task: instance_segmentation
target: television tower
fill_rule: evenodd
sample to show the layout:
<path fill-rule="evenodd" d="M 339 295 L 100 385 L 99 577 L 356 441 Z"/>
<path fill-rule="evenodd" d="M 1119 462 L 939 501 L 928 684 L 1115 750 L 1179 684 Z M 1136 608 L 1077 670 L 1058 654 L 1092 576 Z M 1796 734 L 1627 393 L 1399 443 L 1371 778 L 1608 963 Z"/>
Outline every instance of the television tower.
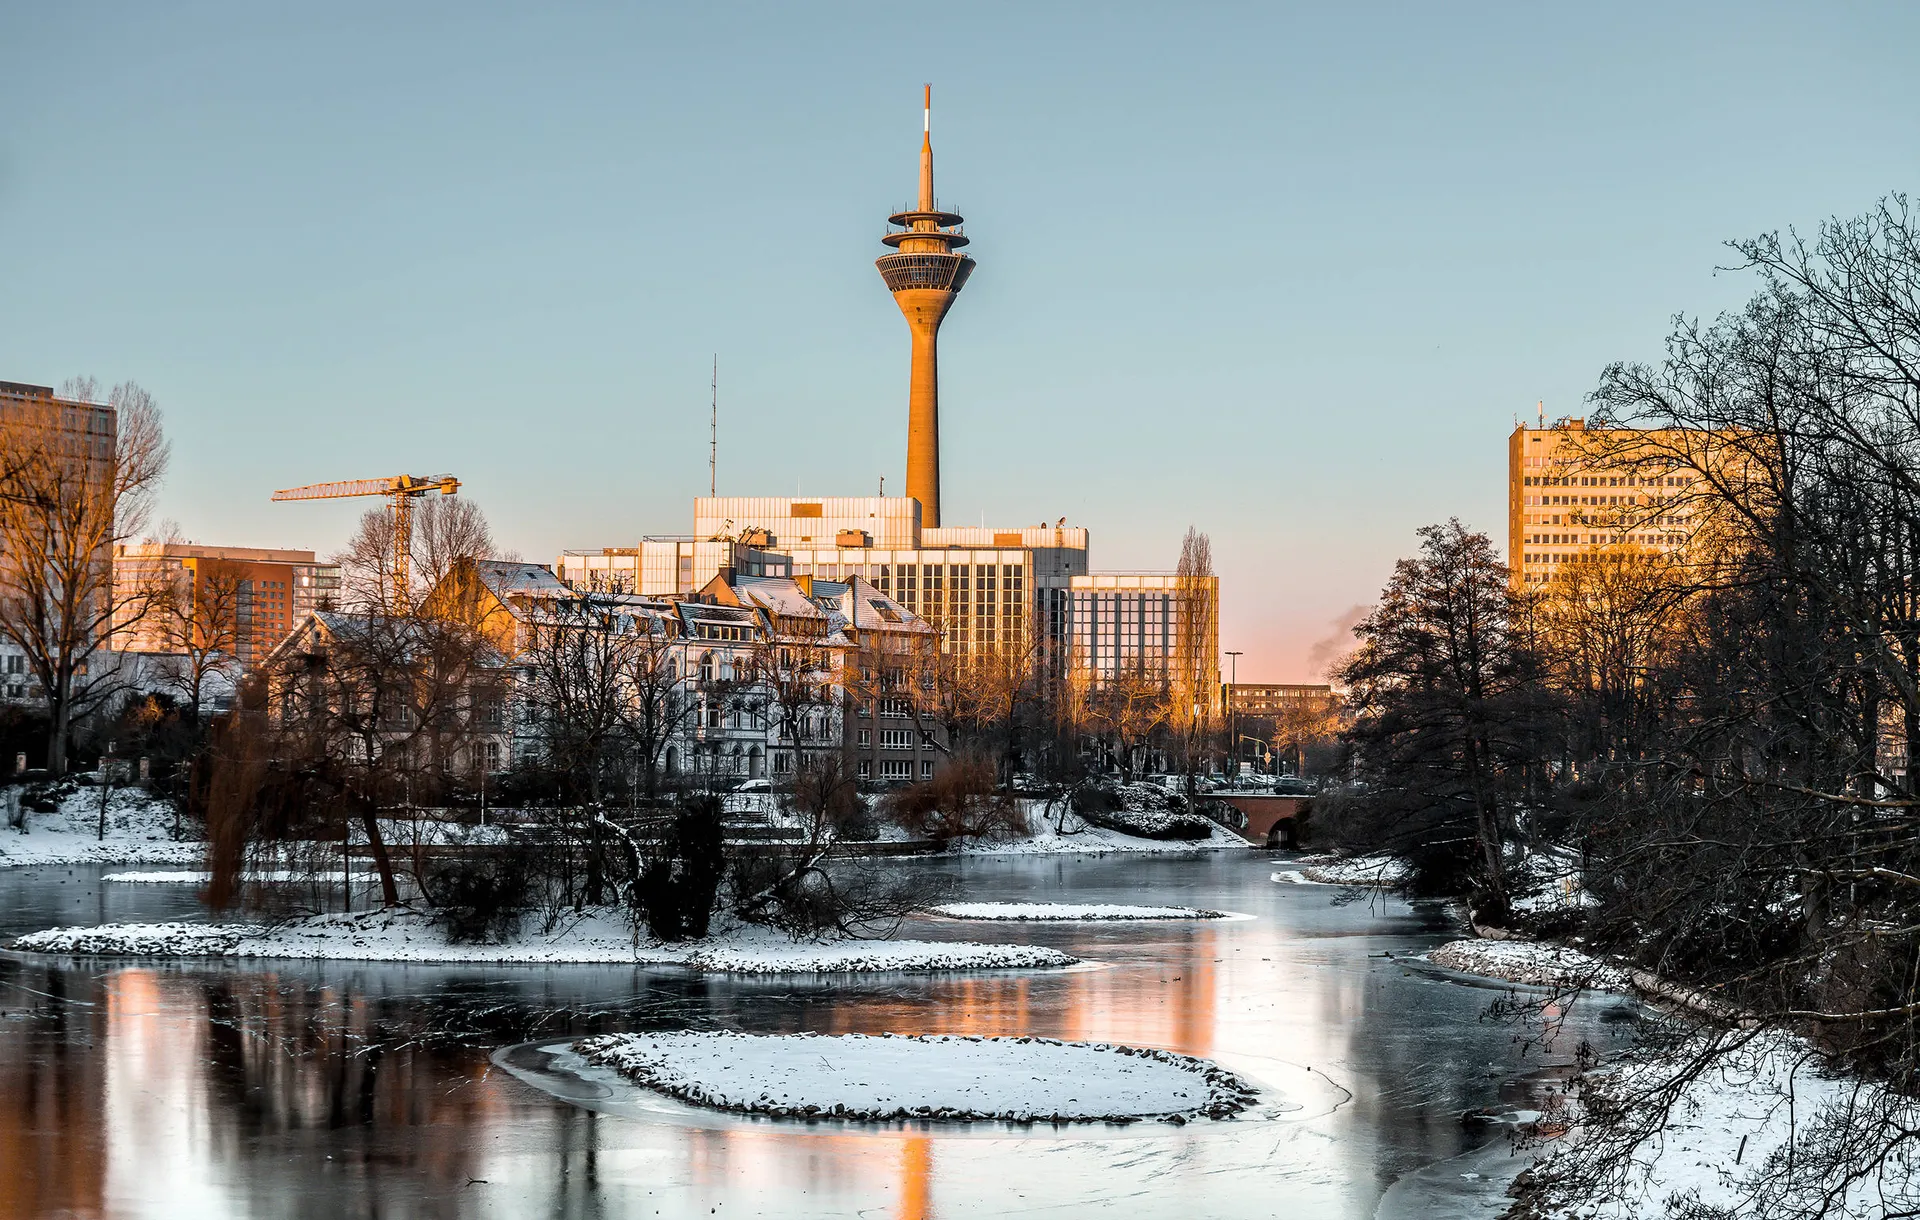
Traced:
<path fill-rule="evenodd" d="M 892 214 L 883 242 L 895 251 L 876 260 L 877 267 L 907 321 L 912 337 L 906 495 L 921 502 L 923 527 L 939 527 L 941 519 L 937 355 L 937 333 L 942 320 L 973 269 L 973 258 L 954 251 L 968 244 L 960 215 L 937 210 L 934 193 L 930 128 L 930 84 L 925 90 L 917 209 Z"/>

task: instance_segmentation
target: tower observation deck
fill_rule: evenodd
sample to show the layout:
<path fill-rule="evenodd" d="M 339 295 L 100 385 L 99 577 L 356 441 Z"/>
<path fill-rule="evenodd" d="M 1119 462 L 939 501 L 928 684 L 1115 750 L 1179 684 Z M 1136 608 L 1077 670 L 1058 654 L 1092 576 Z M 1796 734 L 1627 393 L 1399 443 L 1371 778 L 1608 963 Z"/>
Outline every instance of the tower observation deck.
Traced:
<path fill-rule="evenodd" d="M 906 495 L 921 501 L 923 526 L 933 529 L 941 524 L 937 344 L 938 327 L 974 268 L 973 258 L 955 251 L 969 243 L 960 215 L 939 210 L 934 196 L 930 125 L 930 85 L 925 92 L 918 206 L 888 216 L 890 228 L 881 241 L 895 252 L 880 257 L 875 264 L 909 325 L 912 341 Z"/>

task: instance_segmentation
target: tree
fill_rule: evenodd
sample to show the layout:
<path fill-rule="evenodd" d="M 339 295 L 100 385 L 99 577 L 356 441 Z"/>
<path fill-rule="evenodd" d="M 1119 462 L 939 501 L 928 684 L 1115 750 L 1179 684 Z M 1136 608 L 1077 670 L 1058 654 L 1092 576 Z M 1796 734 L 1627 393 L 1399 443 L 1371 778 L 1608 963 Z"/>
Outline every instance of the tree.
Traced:
<path fill-rule="evenodd" d="M 155 591 L 152 631 L 165 655 L 155 665 L 161 683 L 184 699 L 193 726 L 200 724 L 204 696 L 209 682 L 234 679 L 240 671 L 239 645 L 241 636 L 239 611 L 247 581 L 246 568 L 230 561 L 218 558 L 197 560 L 191 570 L 180 566 L 158 576 L 165 584 Z"/>
<path fill-rule="evenodd" d="M 116 420 L 111 436 L 94 431 L 93 412 L 56 400 L 10 406 L 0 420 L 0 452 L 8 455 L 0 487 L 0 635 L 20 647 L 51 711 L 46 766 L 56 775 L 65 773 L 73 726 L 126 689 L 125 677 L 106 651 L 112 631 L 143 621 L 157 599 L 153 588 L 114 587 L 113 547 L 139 533 L 169 457 L 158 408 L 149 393 L 130 382 L 116 386 L 107 399 Z M 69 398 L 90 399 L 97 390 L 89 380 L 68 386 Z"/>
<path fill-rule="evenodd" d="M 499 731 L 491 713 L 502 700 L 503 660 L 472 628 L 451 619 L 332 613 L 313 634 L 288 640 L 262 668 L 274 757 L 304 777 L 301 799 L 318 804 L 337 804 L 365 835 L 388 906 L 400 902 L 396 871 L 381 823 L 383 812 L 410 809 L 445 792 L 450 782 L 484 764 L 475 748 Z"/>
<path fill-rule="evenodd" d="M 1521 611 L 1489 538 L 1454 521 L 1422 528 L 1420 556 L 1400 560 L 1378 606 L 1353 629 L 1360 645 L 1339 669 L 1355 718 L 1348 735 L 1357 753 L 1356 776 L 1368 784 L 1361 799 L 1379 844 L 1409 855 L 1416 868 L 1416 885 L 1438 893 L 1469 887 L 1478 916 L 1494 923 L 1506 920 L 1510 888 L 1505 862 L 1530 749 L 1537 745 L 1537 663 L 1514 628 Z"/>
<path fill-rule="evenodd" d="M 459 496 L 432 496 L 415 503 L 410 525 L 409 576 L 413 591 L 410 602 L 418 604 L 460 561 L 488 558 L 493 552 L 493 540 L 483 511 L 471 498 Z M 366 510 L 347 546 L 329 558 L 341 567 L 343 604 L 352 609 L 391 612 L 395 610 L 392 578 L 394 518 L 389 508 Z"/>
<path fill-rule="evenodd" d="M 1104 678 L 1083 668 L 1070 671 L 1069 680 L 1082 711 L 1078 719 L 1106 743 L 1108 752 L 1121 769 L 1123 781 L 1130 783 L 1147 747 L 1169 719 L 1171 692 L 1163 676 L 1150 668 L 1144 659 L 1135 657 Z"/>
<path fill-rule="evenodd" d="M 1185 537 L 1176 570 L 1175 591 L 1178 617 L 1173 629 L 1173 654 L 1170 658 L 1168 720 L 1179 755 L 1189 802 L 1197 798 L 1197 773 L 1205 767 L 1211 747 L 1220 689 L 1218 667 L 1218 619 L 1217 588 L 1208 536 L 1190 527 Z"/>

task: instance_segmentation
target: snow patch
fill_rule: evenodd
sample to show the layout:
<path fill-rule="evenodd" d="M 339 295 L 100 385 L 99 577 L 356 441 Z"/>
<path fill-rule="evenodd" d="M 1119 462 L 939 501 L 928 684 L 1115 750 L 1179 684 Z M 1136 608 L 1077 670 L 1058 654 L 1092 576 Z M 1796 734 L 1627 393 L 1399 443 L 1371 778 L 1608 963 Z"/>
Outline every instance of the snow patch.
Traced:
<path fill-rule="evenodd" d="M 1619 1167 L 1619 1188 L 1602 1201 L 1555 1191 L 1553 1178 L 1564 1160 L 1581 1157 L 1582 1135 L 1577 1126 L 1570 1141 L 1549 1151 L 1533 1171 L 1528 1213 L 1563 1220 L 1624 1220 L 1676 1214 L 1669 1201 L 1682 1200 L 1714 1215 L 1750 1214 L 1755 1177 L 1773 1169 L 1773 1187 L 1810 1214 L 1861 1217 L 1900 1213 L 1920 1202 L 1920 1169 L 1911 1150 L 1898 1150 L 1873 1172 L 1843 1188 L 1809 1168 L 1808 1146 L 1835 1130 L 1858 1131 L 1886 1100 L 1875 1085 L 1827 1076 L 1805 1042 L 1785 1035 L 1766 1034 L 1732 1051 L 1670 1098 L 1663 1087 L 1678 1061 L 1665 1059 L 1629 1063 L 1614 1074 L 1590 1076 L 1587 1091 L 1642 1114 L 1660 1114 L 1659 1135 L 1641 1144 Z M 1781 1162 L 1791 1154 L 1800 1168 L 1797 1174 L 1780 1174 Z"/>
<path fill-rule="evenodd" d="M 1223 1119 L 1253 1104 L 1256 1091 L 1248 1082 L 1209 1061 L 1154 1049 L 1040 1038 L 933 1035 L 756 1035 L 720 1031 L 605 1035 L 573 1044 L 587 1060 L 613 1068 L 639 1084 L 693 1104 L 735 1112 L 790 1117 L 870 1120 L 1131 1121 L 1146 1118 L 1180 1122 L 1203 1116 Z"/>
<path fill-rule="evenodd" d="M 1278 883 L 1390 888 L 1403 884 L 1409 876 L 1409 870 L 1403 861 L 1388 855 L 1372 855 L 1350 858 L 1323 857 L 1302 859 L 1297 870 L 1271 873 L 1271 880 Z"/>
<path fill-rule="evenodd" d="M 1441 945 L 1424 955 L 1429 962 L 1446 968 L 1520 984 L 1551 987 L 1584 986 L 1626 991 L 1630 981 L 1623 971 L 1595 957 L 1566 946 L 1536 941 L 1463 939 Z"/>

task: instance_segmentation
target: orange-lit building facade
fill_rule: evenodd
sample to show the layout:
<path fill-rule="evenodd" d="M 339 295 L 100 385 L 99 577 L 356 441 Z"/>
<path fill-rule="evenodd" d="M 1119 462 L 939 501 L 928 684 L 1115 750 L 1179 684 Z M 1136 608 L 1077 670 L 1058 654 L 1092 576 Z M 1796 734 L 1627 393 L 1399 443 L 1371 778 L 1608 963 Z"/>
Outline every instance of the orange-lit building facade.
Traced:
<path fill-rule="evenodd" d="M 1688 547 L 1700 523 L 1698 463 L 1710 447 L 1697 441 L 1706 434 L 1627 429 L 1589 430 L 1581 419 L 1563 419 L 1545 427 L 1516 426 L 1509 439 L 1509 563 L 1515 589 L 1544 588 L 1570 565 L 1587 562 L 1602 551 L 1628 549 L 1647 556 L 1672 556 Z"/>
<path fill-rule="evenodd" d="M 266 656 L 308 612 L 332 606 L 340 586 L 338 565 L 318 562 L 313 551 L 166 543 L 126 543 L 115 548 L 115 581 L 117 598 L 133 601 L 138 590 L 170 585 L 181 595 L 204 597 L 203 583 L 216 580 L 232 584 L 230 604 L 237 658 L 247 668 Z M 122 651 L 161 653 L 172 651 L 176 642 L 165 615 L 150 613 L 137 623 L 123 627 L 114 644 Z"/>

